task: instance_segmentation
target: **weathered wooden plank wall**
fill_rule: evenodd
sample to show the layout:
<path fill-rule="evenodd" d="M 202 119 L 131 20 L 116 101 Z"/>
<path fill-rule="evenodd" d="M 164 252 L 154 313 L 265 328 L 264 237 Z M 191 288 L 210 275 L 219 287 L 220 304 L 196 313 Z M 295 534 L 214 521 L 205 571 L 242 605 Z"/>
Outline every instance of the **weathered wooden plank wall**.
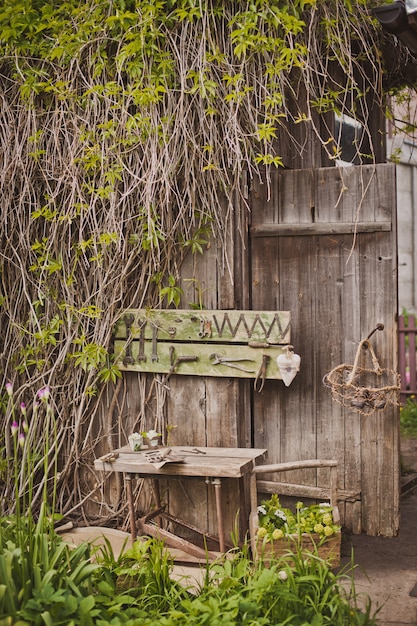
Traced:
<path fill-rule="evenodd" d="M 336 404 L 322 382 L 323 376 L 339 363 L 353 363 L 358 344 L 380 321 L 386 328 L 372 337 L 382 366 L 396 369 L 397 353 L 396 315 L 397 311 L 395 193 L 395 171 L 392 165 L 273 172 L 270 186 L 252 179 L 246 201 L 236 200 L 225 238 L 227 245 L 227 264 L 221 242 L 213 241 L 204 256 L 186 259 L 181 267 L 182 309 L 197 301 L 196 286 L 200 291 L 206 309 L 282 310 L 291 312 L 291 342 L 302 359 L 300 372 L 288 389 L 280 380 L 267 380 L 261 393 L 254 392 L 252 380 L 171 375 L 168 390 L 156 382 L 149 403 L 152 375 L 126 372 L 113 417 L 112 441 L 124 446 L 130 431 L 152 427 L 157 421 L 173 426 L 170 442 L 178 445 L 248 446 L 268 449 L 268 463 L 313 458 L 336 458 L 339 462 L 340 508 L 344 524 L 356 533 L 396 535 L 399 525 L 399 411 L 392 407 L 365 417 Z M 164 494 L 172 512 L 211 532 L 217 532 L 210 485 L 185 481 L 171 485 Z M 233 531 L 239 511 L 242 536 L 247 527 L 248 513 L 245 485 L 232 481 L 225 489 L 226 529 Z M 108 495 L 115 508 L 121 504 L 121 485 L 111 485 Z M 316 480 L 314 472 L 302 471 L 290 480 L 309 483 Z M 106 452 L 107 433 L 103 433 L 97 454 Z M 152 496 L 143 491 L 138 499 L 138 509 L 142 509 L 141 498 Z"/>
<path fill-rule="evenodd" d="M 269 448 L 269 463 L 310 458 L 336 458 L 339 462 L 339 481 L 345 500 L 341 507 L 344 523 L 355 532 L 365 531 L 369 534 L 396 535 L 399 524 L 399 460 L 398 409 L 391 407 L 368 416 L 362 416 L 335 403 L 322 383 L 323 376 L 339 363 L 353 363 L 358 344 L 380 321 L 386 328 L 372 339 L 383 367 L 396 369 L 397 355 L 396 314 L 397 310 L 395 196 L 394 168 L 390 164 L 357 168 L 305 170 L 275 173 L 269 201 L 266 187 L 254 181 L 252 192 L 251 257 L 252 261 L 252 308 L 290 310 L 292 315 L 292 343 L 302 358 L 301 372 L 287 390 L 269 380 L 261 397 L 254 397 L 254 446 Z M 356 224 L 356 234 L 337 234 L 337 224 Z M 306 474 L 299 479 L 307 482 L 313 478 Z"/>

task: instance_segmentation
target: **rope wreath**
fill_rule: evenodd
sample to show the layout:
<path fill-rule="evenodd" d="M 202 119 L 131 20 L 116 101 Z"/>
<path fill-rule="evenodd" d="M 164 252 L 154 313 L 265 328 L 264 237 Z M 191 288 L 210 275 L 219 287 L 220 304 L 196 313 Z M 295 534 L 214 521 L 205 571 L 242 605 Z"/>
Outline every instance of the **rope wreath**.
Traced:
<path fill-rule="evenodd" d="M 324 385 L 331 389 L 333 400 L 364 415 L 370 415 L 376 411 L 385 409 L 388 404 L 398 405 L 400 388 L 400 377 L 395 371 L 381 368 L 374 350 L 368 337 L 360 342 L 353 365 L 342 364 L 334 368 L 324 376 L 323 381 Z M 372 369 L 360 367 L 359 362 L 362 349 L 368 349 L 372 359 Z"/>

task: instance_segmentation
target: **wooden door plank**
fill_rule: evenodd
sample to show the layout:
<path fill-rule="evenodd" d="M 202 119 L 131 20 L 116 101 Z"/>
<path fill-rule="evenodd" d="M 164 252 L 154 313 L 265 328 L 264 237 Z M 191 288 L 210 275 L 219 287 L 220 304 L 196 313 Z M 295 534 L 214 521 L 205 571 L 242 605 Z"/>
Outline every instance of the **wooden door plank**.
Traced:
<path fill-rule="evenodd" d="M 368 504 L 363 510 L 363 522 L 366 532 L 371 535 L 382 534 L 389 536 L 397 535 L 399 524 L 398 514 L 392 515 L 393 510 L 398 509 L 399 503 L 398 422 L 398 408 L 390 406 L 362 419 L 362 493 Z M 369 236 L 364 235 L 361 241 L 361 254 L 363 261 L 361 282 L 367 315 L 368 330 L 363 329 L 363 334 L 372 330 L 370 321 L 381 322 L 385 325 L 384 331 L 377 334 L 374 341 L 381 367 L 391 369 L 395 368 L 396 359 L 394 353 L 396 330 L 394 316 L 387 316 L 387 307 L 395 290 L 391 273 L 383 270 L 384 259 L 390 256 L 393 248 L 385 242 Z M 390 270 L 393 262 L 389 262 Z M 379 297 L 384 293 L 384 298 Z"/>
<path fill-rule="evenodd" d="M 206 427 L 206 379 L 198 377 L 189 378 L 184 376 L 174 377 L 169 381 L 170 391 L 167 397 L 166 409 L 167 413 L 166 421 L 172 426 L 169 445 L 186 446 L 207 446 Z M 204 481 L 177 481 L 171 480 L 169 484 L 167 495 L 170 513 L 181 518 L 205 531 L 209 532 L 208 493 L 208 487 Z M 185 530 L 181 534 L 186 538 L 193 538 Z"/>
<path fill-rule="evenodd" d="M 207 445 L 234 448 L 238 447 L 237 424 L 240 417 L 236 412 L 238 407 L 239 380 L 230 381 L 211 379 L 206 379 L 206 429 Z M 240 507 L 240 500 L 239 481 L 223 481 L 222 486 L 224 524 L 227 541 L 230 541 L 230 536 L 236 524 L 236 520 Z M 208 527 L 210 532 L 217 532 L 217 521 L 215 501 L 215 490 L 212 485 L 208 491 Z"/>
<path fill-rule="evenodd" d="M 357 181 L 358 173 L 355 168 L 331 168 L 318 171 L 316 206 L 316 218 L 325 228 L 330 221 L 337 230 L 341 222 L 342 228 L 338 235 L 330 234 L 316 238 L 320 252 L 319 289 L 320 295 L 317 299 L 317 321 L 319 328 L 317 385 L 319 390 L 318 399 L 317 428 L 318 432 L 317 451 L 318 458 L 330 458 L 333 446 L 337 453 L 339 487 L 360 494 L 360 418 L 333 400 L 330 390 L 324 388 L 322 382 L 324 374 L 342 363 L 352 363 L 360 331 L 359 283 L 357 272 L 357 249 L 354 245 L 355 237 L 349 235 L 360 230 L 366 232 L 371 231 L 373 222 L 357 224 L 357 209 L 359 201 L 357 197 Z M 346 525 L 355 532 L 361 532 L 361 504 L 357 501 L 340 503 L 340 511 Z M 353 230 L 342 227 L 349 223 Z"/>

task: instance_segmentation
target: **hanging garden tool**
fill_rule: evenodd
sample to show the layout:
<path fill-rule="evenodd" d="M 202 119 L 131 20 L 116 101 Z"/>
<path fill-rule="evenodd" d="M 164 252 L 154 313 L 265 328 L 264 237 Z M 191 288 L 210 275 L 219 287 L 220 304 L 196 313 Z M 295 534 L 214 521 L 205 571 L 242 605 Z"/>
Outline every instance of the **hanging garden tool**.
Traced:
<path fill-rule="evenodd" d="M 255 391 L 261 392 L 263 389 L 266 377 L 267 370 L 268 364 L 270 360 L 270 356 L 265 354 L 262 357 L 262 362 L 255 379 L 254 383 L 254 387 Z"/>
<path fill-rule="evenodd" d="M 381 368 L 374 350 L 369 340 L 376 330 L 384 330 L 384 324 L 378 324 L 376 328 L 364 339 L 360 342 L 356 354 L 354 365 L 343 364 L 336 367 L 323 377 L 323 384 L 331 389 L 333 400 L 359 413 L 369 415 L 378 410 L 382 410 L 389 404 L 397 405 L 399 400 L 400 382 L 399 376 L 395 371 Z M 364 350 L 370 355 L 372 362 L 372 369 L 360 367 L 359 362 Z"/>
<path fill-rule="evenodd" d="M 288 387 L 291 383 L 297 374 L 300 368 L 301 357 L 293 352 L 293 346 L 287 345 L 285 348 L 285 352 L 277 357 L 277 364 L 284 384 Z"/>

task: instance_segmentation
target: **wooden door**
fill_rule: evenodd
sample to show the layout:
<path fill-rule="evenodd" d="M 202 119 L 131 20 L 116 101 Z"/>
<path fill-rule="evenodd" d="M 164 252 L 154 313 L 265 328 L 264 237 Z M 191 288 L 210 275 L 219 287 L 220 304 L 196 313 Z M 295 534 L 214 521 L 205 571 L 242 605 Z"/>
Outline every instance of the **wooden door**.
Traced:
<path fill-rule="evenodd" d="M 386 165 L 274 172 L 269 186 L 254 180 L 251 191 L 250 259 L 251 263 L 250 308 L 257 310 L 289 310 L 292 318 L 292 341 L 295 352 L 301 355 L 301 371 L 288 388 L 280 381 L 267 381 L 262 393 L 253 395 L 253 446 L 268 449 L 268 463 L 313 458 L 336 458 L 339 462 L 340 508 L 344 524 L 354 532 L 390 536 L 397 535 L 399 523 L 399 409 L 391 406 L 366 417 L 333 401 L 331 393 L 323 384 L 323 376 L 338 364 L 353 364 L 359 342 L 381 322 L 385 330 L 373 334 L 372 341 L 382 368 L 397 369 L 397 340 L 396 323 L 397 303 L 395 167 Z M 300 483 L 315 480 L 313 476 L 300 472 Z"/>

